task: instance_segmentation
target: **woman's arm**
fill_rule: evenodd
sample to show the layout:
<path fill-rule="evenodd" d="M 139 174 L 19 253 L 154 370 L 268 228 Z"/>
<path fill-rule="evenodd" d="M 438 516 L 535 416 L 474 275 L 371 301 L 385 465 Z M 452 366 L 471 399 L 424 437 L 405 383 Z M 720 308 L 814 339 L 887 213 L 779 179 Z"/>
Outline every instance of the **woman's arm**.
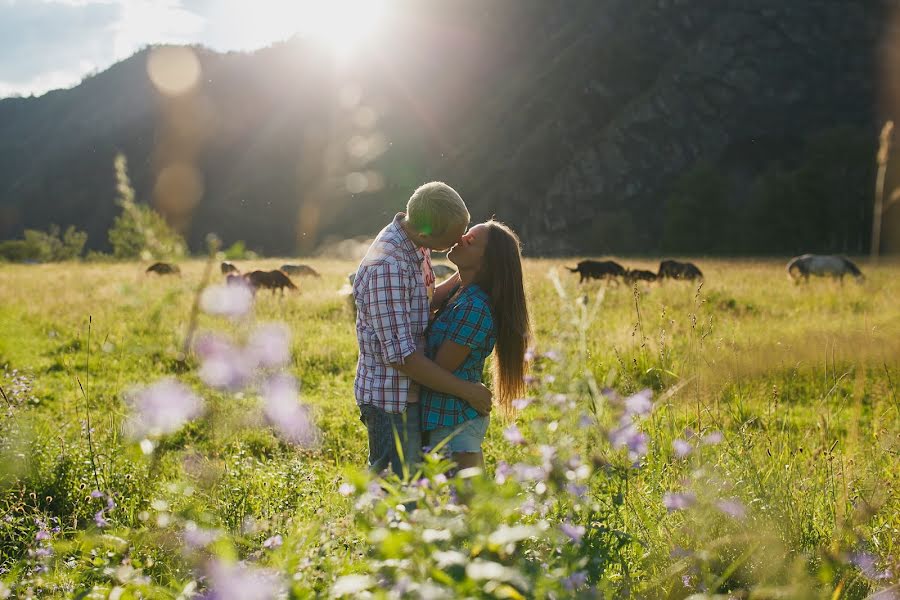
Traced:
<path fill-rule="evenodd" d="M 456 286 L 460 284 L 459 273 L 457 272 L 440 284 L 435 288 L 431 303 L 431 310 L 433 311 L 438 309 Z"/>
<path fill-rule="evenodd" d="M 448 340 L 441 344 L 435 357 L 434 362 L 443 368 L 451 372 L 455 372 L 464 362 L 471 352 L 471 348 Z"/>

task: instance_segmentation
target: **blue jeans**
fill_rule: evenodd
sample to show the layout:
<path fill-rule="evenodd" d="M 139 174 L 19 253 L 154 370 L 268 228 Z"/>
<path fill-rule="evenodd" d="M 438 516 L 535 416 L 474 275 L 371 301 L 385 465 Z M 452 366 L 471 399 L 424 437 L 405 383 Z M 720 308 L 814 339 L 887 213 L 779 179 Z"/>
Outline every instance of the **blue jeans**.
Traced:
<path fill-rule="evenodd" d="M 448 438 L 447 443 L 443 446 L 444 452 L 455 453 L 474 453 L 481 452 L 481 446 L 489 425 L 490 416 L 481 416 L 465 421 L 459 425 L 448 427 L 440 427 L 430 431 L 429 445 L 434 448 L 441 442 Z"/>
<path fill-rule="evenodd" d="M 409 475 L 421 461 L 420 403 L 408 404 L 404 413 L 390 413 L 371 405 L 360 405 L 360 418 L 367 428 L 369 447 L 368 465 L 371 470 L 377 473 L 381 473 L 390 466 L 393 472 L 403 479 L 405 466 Z"/>

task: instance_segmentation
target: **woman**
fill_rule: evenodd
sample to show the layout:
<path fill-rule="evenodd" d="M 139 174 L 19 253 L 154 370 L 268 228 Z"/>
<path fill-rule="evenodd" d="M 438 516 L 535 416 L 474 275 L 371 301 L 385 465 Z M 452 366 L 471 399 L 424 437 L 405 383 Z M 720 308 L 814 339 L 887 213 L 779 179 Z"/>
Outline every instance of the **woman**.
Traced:
<path fill-rule="evenodd" d="M 524 289 L 519 239 L 513 231 L 500 222 L 492 220 L 472 227 L 450 251 L 446 257 L 458 267 L 458 273 L 435 291 L 433 304 L 441 306 L 426 332 L 426 355 L 438 364 L 462 379 L 481 381 L 485 359 L 493 352 L 493 393 L 501 406 L 508 409 L 511 401 L 520 396 L 524 388 L 525 354 L 530 328 Z M 464 400 L 424 388 L 421 396 L 424 431 L 430 435 L 429 446 L 436 447 L 441 444 L 460 468 L 483 466 L 481 445 L 489 424 L 489 415 L 481 415 Z"/>

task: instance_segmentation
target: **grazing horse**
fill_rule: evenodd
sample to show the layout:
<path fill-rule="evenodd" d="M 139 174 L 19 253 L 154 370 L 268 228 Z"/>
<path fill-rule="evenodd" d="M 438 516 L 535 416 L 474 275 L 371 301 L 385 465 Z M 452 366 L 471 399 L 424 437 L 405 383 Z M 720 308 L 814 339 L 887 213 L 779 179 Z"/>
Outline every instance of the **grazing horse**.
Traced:
<path fill-rule="evenodd" d="M 571 268 L 567 267 L 570 272 L 579 273 L 580 277 L 579 283 L 583 283 L 587 279 L 601 279 L 616 280 L 617 277 L 624 277 L 626 273 L 626 269 L 621 265 L 613 261 L 602 261 L 586 260 L 578 263 L 575 268 Z"/>
<path fill-rule="evenodd" d="M 158 275 L 180 275 L 180 270 L 178 266 L 169 263 L 161 262 L 157 262 L 148 267 L 145 272 L 147 274 L 154 273 Z"/>
<path fill-rule="evenodd" d="M 303 276 L 311 276 L 317 278 L 322 276 L 314 269 L 308 265 L 300 264 L 285 264 L 280 267 L 281 271 L 288 275 Z"/>
<path fill-rule="evenodd" d="M 833 255 L 820 255 L 806 254 L 794 258 L 787 265 L 787 272 L 791 280 L 798 284 L 801 280 L 807 283 L 811 275 L 822 277 L 828 276 L 834 278 L 839 278 L 842 283 L 845 275 L 852 275 L 859 284 L 866 278 L 854 263 L 845 257 Z"/>
<path fill-rule="evenodd" d="M 292 290 L 297 290 L 297 287 L 285 273 L 279 270 L 267 271 L 256 270 L 245 275 L 246 280 L 254 289 L 263 288 L 267 288 L 272 290 L 273 296 L 276 290 L 280 290 L 283 296 L 285 288 Z"/>
<path fill-rule="evenodd" d="M 703 274 L 697 266 L 689 262 L 682 262 L 668 259 L 670 260 L 661 260 L 656 278 L 661 279 L 670 278 L 678 280 L 686 280 L 703 279 Z"/>
<path fill-rule="evenodd" d="M 655 282 L 657 278 L 657 274 L 651 271 L 636 269 L 630 269 L 625 273 L 624 279 L 628 284 L 632 284 L 637 281 Z"/>

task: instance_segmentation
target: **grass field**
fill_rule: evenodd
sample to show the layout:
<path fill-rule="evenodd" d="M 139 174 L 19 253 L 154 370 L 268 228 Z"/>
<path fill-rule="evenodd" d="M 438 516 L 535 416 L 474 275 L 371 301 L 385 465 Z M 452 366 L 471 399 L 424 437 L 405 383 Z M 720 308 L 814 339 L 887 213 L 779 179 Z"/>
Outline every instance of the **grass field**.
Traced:
<path fill-rule="evenodd" d="M 261 416 L 256 386 L 231 391 L 209 388 L 199 377 L 201 359 L 182 351 L 205 261 L 184 262 L 181 277 L 147 277 L 138 263 L 0 266 L 0 377 L 6 413 L 0 443 L 0 597 L 185 598 L 210 592 L 216 598 L 347 596 L 450 598 L 470 597 L 831 598 L 900 598 L 900 302 L 900 265 L 864 266 L 865 284 L 818 281 L 796 287 L 787 279 L 782 261 L 699 260 L 706 282 L 629 286 L 580 285 L 561 260 L 532 259 L 525 267 L 536 340 L 528 398 L 512 416 L 495 411 L 485 445 L 486 477 L 468 473 L 446 479 L 447 463 L 433 455 L 409 486 L 397 481 L 373 484 L 363 470 L 367 441 L 352 397 L 356 347 L 352 312 L 339 290 L 355 264 L 312 260 L 322 279 L 301 279 L 297 295 L 258 294 L 252 316 L 237 321 L 200 313 L 197 329 L 245 340 L 261 322 L 285 322 L 292 334 L 287 372 L 301 381 L 300 397 L 319 429 L 314 441 L 291 445 Z M 204 413 L 167 435 L 128 436 L 132 391 L 169 376 L 187 384 L 205 403 Z M 284 261 L 272 259 L 238 266 L 273 268 Z M 652 408 L 637 392 L 652 389 Z M 656 268 L 637 259 L 628 266 Z"/>

